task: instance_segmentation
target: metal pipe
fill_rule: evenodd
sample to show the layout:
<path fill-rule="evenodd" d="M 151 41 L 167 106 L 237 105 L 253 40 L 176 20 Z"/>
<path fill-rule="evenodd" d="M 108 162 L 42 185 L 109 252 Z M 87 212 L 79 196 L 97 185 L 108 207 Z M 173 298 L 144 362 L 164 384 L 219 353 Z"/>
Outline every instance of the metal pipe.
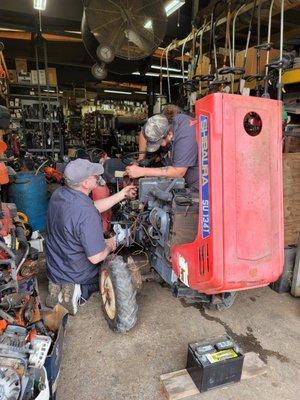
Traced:
<path fill-rule="evenodd" d="M 269 68 L 268 63 L 269 65 L 270 51 L 271 50 L 270 43 L 271 36 L 272 20 L 272 15 L 274 3 L 274 0 L 272 0 L 271 4 L 270 5 L 268 21 L 268 30 L 267 43 L 268 45 L 266 58 L 265 75 L 264 90 L 263 97 L 269 97 L 268 92 L 268 76 Z"/>
<path fill-rule="evenodd" d="M 232 60 L 233 64 L 232 66 L 234 69 L 235 65 L 235 27 L 237 18 L 240 12 L 244 7 L 245 9 L 246 4 L 243 4 L 236 12 L 234 18 L 233 17 L 232 38 Z"/>
<path fill-rule="evenodd" d="M 245 70 L 246 61 L 249 47 L 251 34 L 252 32 L 252 25 L 255 11 L 257 0 L 255 0 L 253 4 L 253 7 L 251 17 L 249 23 L 248 33 L 247 38 L 245 52 L 244 54 L 243 67 Z"/>
<path fill-rule="evenodd" d="M 258 76 L 260 76 L 260 59 L 261 59 L 260 55 L 261 33 L 261 1 L 259 0 L 259 2 L 257 10 L 257 39 L 256 58 L 256 72 L 257 76 L 256 83 L 256 96 L 258 97 L 260 93 L 260 87 L 258 79 Z"/>
<path fill-rule="evenodd" d="M 284 0 L 281 0 L 281 5 L 280 24 L 280 61 L 279 59 L 280 64 L 278 80 L 277 93 L 277 99 L 280 100 L 282 99 L 282 70 L 283 50 L 283 39 L 284 11 Z"/>
<path fill-rule="evenodd" d="M 162 90 L 163 86 L 162 85 L 163 73 L 162 69 L 163 63 L 163 57 L 166 50 L 164 48 L 163 50 L 160 57 L 160 96 L 162 96 Z"/>
<path fill-rule="evenodd" d="M 186 43 L 188 39 L 188 37 L 187 37 L 184 42 L 182 47 L 181 56 L 181 62 L 182 72 L 182 76 L 183 82 L 185 81 L 184 70 L 184 52 Z"/>
<path fill-rule="evenodd" d="M 171 96 L 170 79 L 169 64 L 169 60 L 168 56 L 169 52 L 169 47 L 170 49 L 171 44 L 167 47 L 166 54 L 166 59 L 167 75 L 168 92 L 169 102 L 171 103 L 172 101 Z"/>

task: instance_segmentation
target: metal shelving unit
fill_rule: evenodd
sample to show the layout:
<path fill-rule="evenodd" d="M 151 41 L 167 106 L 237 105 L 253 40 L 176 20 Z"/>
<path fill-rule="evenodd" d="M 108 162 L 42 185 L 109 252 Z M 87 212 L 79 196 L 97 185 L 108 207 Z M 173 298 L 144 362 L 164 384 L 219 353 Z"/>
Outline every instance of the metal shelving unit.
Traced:
<path fill-rule="evenodd" d="M 62 128 L 63 120 L 63 115 L 60 102 L 60 95 L 57 86 L 9 83 L 9 105 L 12 110 L 20 110 L 16 113 L 22 117 L 16 118 L 20 125 L 20 129 L 23 133 L 25 144 L 29 152 L 38 153 L 48 153 L 64 155 Z M 49 90 L 53 90 L 55 93 L 49 93 Z M 47 90 L 47 93 L 43 93 L 42 90 Z"/>

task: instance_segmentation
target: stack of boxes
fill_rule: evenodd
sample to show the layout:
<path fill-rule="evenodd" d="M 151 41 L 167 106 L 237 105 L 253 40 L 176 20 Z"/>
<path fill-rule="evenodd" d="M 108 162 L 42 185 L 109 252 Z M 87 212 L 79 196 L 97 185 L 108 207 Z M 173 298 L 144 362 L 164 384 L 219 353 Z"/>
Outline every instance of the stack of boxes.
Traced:
<path fill-rule="evenodd" d="M 16 70 L 9 70 L 9 79 L 11 83 L 15 83 L 33 85 L 38 85 L 39 82 L 41 86 L 46 86 L 47 84 L 51 86 L 57 86 L 57 79 L 56 68 L 48 68 L 48 83 L 46 77 L 46 70 L 44 69 L 34 70 L 28 71 L 27 60 L 20 58 L 15 58 Z"/>

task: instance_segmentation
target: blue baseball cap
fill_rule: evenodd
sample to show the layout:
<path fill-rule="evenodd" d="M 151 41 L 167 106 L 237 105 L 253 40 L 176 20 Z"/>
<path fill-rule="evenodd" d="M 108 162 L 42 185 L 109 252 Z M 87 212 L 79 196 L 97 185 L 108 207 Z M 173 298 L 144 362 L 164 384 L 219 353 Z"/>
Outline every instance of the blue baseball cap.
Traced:
<path fill-rule="evenodd" d="M 64 176 L 68 183 L 76 185 L 82 182 L 91 176 L 98 176 L 103 174 L 104 170 L 103 166 L 99 163 L 93 163 L 86 159 L 79 158 L 75 160 L 68 163 L 66 167 L 64 172 Z"/>

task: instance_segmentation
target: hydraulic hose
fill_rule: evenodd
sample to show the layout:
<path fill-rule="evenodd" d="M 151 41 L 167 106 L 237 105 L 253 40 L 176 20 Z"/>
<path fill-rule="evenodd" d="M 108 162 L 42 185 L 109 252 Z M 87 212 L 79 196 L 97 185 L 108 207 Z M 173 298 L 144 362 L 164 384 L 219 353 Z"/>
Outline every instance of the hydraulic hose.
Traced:
<path fill-rule="evenodd" d="M 29 245 L 27 240 L 23 229 L 21 226 L 17 226 L 16 229 L 16 231 L 17 237 L 24 247 L 25 249 L 22 257 L 20 261 L 17 265 L 16 273 L 17 275 L 20 270 L 20 269 L 24 263 L 27 258 L 29 251 L 30 246 Z"/>

